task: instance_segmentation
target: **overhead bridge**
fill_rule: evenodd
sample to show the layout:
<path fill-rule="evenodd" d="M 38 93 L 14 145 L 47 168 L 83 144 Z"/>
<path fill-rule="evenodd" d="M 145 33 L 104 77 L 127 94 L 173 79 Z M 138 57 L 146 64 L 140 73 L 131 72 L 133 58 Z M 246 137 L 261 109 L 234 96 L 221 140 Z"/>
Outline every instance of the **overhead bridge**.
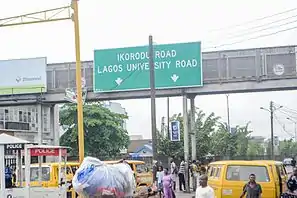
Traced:
<path fill-rule="evenodd" d="M 280 47 L 275 47 L 251 49 L 233 50 L 223 51 L 207 52 L 202 54 L 203 80 L 204 86 L 200 87 L 166 89 L 156 90 L 156 97 L 181 96 L 185 94 L 189 96 L 214 94 L 231 93 L 260 92 L 269 91 L 292 90 L 297 89 L 296 56 L 296 46 L 282 46 Z M 0 106 L 23 105 L 27 105 L 39 103 L 54 104 L 67 102 L 64 97 L 66 88 L 73 88 L 76 86 L 75 73 L 75 62 L 67 62 L 65 63 L 56 63 L 47 65 L 47 92 L 42 94 L 8 95 L 0 96 Z M 96 101 L 128 99 L 146 98 L 150 97 L 150 90 L 127 91 L 104 93 L 93 93 L 93 61 L 84 61 L 82 64 L 82 73 L 86 83 L 86 87 L 88 88 L 87 101 Z"/>

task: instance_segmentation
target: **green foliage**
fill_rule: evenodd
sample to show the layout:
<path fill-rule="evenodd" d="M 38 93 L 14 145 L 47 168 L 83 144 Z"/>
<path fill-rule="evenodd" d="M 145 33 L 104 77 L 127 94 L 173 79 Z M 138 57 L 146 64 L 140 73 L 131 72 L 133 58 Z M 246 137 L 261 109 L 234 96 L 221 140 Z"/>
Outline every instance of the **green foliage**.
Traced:
<path fill-rule="evenodd" d="M 85 155 L 94 156 L 103 156 L 110 157 L 115 156 L 119 153 L 121 149 L 127 148 L 129 143 L 129 139 L 128 132 L 122 128 L 123 120 L 127 118 L 127 116 L 118 114 L 112 112 L 108 109 L 104 107 L 99 103 L 90 103 L 84 105 L 83 114 L 84 112 L 85 148 Z M 72 148 L 71 154 L 77 157 L 78 153 L 78 148 L 77 117 L 77 110 L 76 105 L 68 104 L 63 106 L 60 112 L 60 124 L 63 126 L 67 126 L 66 131 L 60 138 L 60 145 L 68 146 Z"/>
<path fill-rule="evenodd" d="M 207 115 L 201 110 L 197 108 L 196 107 L 196 112 L 195 129 L 194 133 L 196 133 L 196 141 L 197 149 L 196 153 L 197 153 L 199 157 L 202 157 L 212 153 L 210 152 L 212 147 L 211 140 L 212 139 L 211 134 L 215 132 L 215 127 L 216 129 L 220 117 L 215 116 L 214 112 L 208 115 Z"/>
<path fill-rule="evenodd" d="M 244 126 L 237 126 L 235 132 L 232 134 L 229 132 L 227 126 L 219 122 L 221 117 L 216 117 L 214 113 L 207 115 L 201 110 L 197 108 L 195 114 L 196 114 L 195 127 L 193 132 L 196 133 L 197 157 L 204 157 L 208 155 L 223 156 L 238 156 L 236 155 L 246 156 L 249 146 L 249 137 L 251 132 L 252 131 L 248 130 L 249 123 Z M 183 141 L 183 118 L 181 114 L 172 116 L 171 120 L 179 120 L 181 129 L 181 142 L 172 142 L 166 137 L 159 135 L 158 140 L 158 149 L 159 153 L 168 156 L 177 158 L 183 156 L 183 150 L 184 146 Z M 189 130 L 191 129 L 189 125 Z M 189 138 L 190 140 L 190 133 Z"/>
<path fill-rule="evenodd" d="M 280 154 L 285 157 L 295 157 L 297 152 L 297 142 L 293 142 L 295 141 L 293 139 L 289 139 L 289 140 L 280 141 L 279 150 L 280 150 Z"/>
<path fill-rule="evenodd" d="M 247 154 L 249 138 L 251 131 L 248 130 L 248 127 L 249 123 L 245 126 L 236 126 L 236 127 L 233 133 L 230 133 L 226 124 L 221 123 L 218 128 L 218 130 L 213 133 L 211 137 L 212 141 L 212 152 L 214 155 L 225 156 L 231 156 L 229 157 L 238 156 L 246 156 Z"/>
<path fill-rule="evenodd" d="M 264 150 L 265 152 L 264 146 L 258 143 L 251 141 L 249 141 L 247 153 L 247 156 L 259 156 L 264 155 Z"/>
<path fill-rule="evenodd" d="M 181 132 L 181 141 L 177 142 L 171 142 L 169 138 L 167 137 L 163 137 L 159 132 L 158 137 L 158 143 L 157 147 L 158 153 L 159 154 L 171 157 L 178 158 L 182 157 L 184 152 L 184 150 L 182 149 L 180 149 L 184 147 L 184 142 L 183 137 L 184 137 L 183 133 L 183 129 Z M 176 120 L 180 121 L 180 128 L 182 129 L 183 127 L 183 118 L 181 114 L 174 114 L 170 119 L 170 121 Z"/>

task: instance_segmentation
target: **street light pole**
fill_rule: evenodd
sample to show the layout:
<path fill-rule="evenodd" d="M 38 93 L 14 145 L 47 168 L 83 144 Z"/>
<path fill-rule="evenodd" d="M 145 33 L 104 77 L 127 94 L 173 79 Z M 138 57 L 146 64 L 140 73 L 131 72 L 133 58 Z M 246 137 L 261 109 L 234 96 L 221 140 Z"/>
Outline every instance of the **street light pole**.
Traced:
<path fill-rule="evenodd" d="M 270 115 L 270 119 L 271 135 L 271 155 L 273 161 L 275 159 L 274 154 L 274 131 L 273 116 L 273 112 L 274 114 L 273 109 L 273 103 L 271 100 L 270 105 L 270 109 L 269 107 Z"/>
<path fill-rule="evenodd" d="M 229 99 L 229 94 L 226 94 L 227 108 L 227 117 L 228 131 L 231 133 L 230 118 L 230 114 Z"/>
<path fill-rule="evenodd" d="M 279 109 L 283 107 L 284 106 L 280 106 L 277 108 L 275 108 L 273 101 L 270 101 L 269 109 L 268 109 L 261 107 L 259 108 L 261 109 L 269 112 L 270 114 L 270 125 L 271 133 L 270 131 L 271 139 L 271 157 L 273 161 L 275 159 L 274 152 L 274 112 Z"/>

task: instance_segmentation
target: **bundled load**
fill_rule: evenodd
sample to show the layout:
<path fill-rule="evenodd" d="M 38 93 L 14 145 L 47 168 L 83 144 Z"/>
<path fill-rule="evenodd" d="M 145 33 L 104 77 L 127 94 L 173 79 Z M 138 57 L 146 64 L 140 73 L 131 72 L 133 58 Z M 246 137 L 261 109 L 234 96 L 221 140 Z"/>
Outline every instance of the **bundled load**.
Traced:
<path fill-rule="evenodd" d="M 123 198 L 133 197 L 136 186 L 134 175 L 133 171 L 128 164 L 124 163 L 120 163 L 112 165 L 105 164 L 98 159 L 90 157 L 86 157 L 83 162 L 79 168 L 76 172 L 72 181 L 74 190 L 80 195 L 82 195 L 86 198 L 112 197 Z"/>

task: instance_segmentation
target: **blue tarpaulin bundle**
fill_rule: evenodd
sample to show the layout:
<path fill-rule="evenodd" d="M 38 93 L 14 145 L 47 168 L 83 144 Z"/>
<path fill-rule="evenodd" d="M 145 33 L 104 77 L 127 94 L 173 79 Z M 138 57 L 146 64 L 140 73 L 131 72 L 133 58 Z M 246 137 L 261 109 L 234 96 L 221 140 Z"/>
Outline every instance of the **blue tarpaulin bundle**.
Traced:
<path fill-rule="evenodd" d="M 124 163 L 120 163 L 112 165 L 105 164 L 98 159 L 90 157 L 86 157 L 80 167 L 76 172 L 72 181 L 74 189 L 78 194 L 82 195 L 87 198 L 91 198 L 95 196 L 100 197 L 104 195 L 112 195 L 116 197 L 121 198 L 132 197 L 136 187 L 135 181 L 134 174 L 132 170 L 128 164 Z"/>

